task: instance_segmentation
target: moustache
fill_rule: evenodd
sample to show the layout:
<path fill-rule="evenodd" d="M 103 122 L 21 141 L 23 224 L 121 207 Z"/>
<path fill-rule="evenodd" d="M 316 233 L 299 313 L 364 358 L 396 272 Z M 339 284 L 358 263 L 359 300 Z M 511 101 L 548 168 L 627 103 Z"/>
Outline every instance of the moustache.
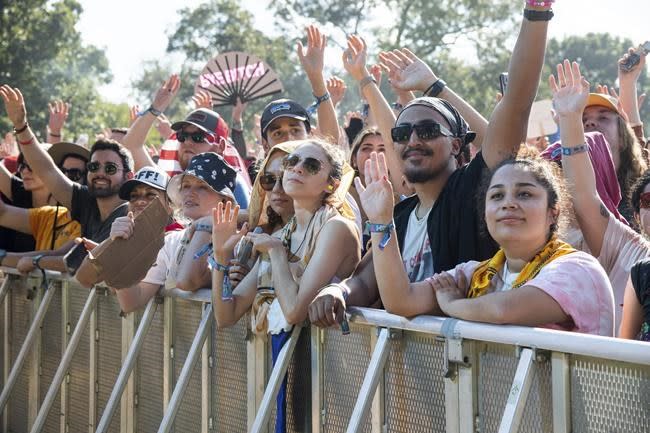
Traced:
<path fill-rule="evenodd" d="M 403 152 L 401 156 L 404 161 L 406 159 L 413 154 L 415 154 L 425 156 L 429 156 L 433 155 L 433 151 L 429 149 L 421 148 L 417 148 L 419 149 L 407 149 Z"/>

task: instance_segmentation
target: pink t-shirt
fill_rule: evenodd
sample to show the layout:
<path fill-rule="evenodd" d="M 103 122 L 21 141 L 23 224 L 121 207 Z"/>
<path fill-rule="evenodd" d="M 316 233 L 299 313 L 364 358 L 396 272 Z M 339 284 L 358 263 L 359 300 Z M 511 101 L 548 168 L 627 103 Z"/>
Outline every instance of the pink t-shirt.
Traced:
<path fill-rule="evenodd" d="M 614 305 L 612 287 L 605 271 L 595 258 L 588 254 L 578 251 L 573 253 L 559 257 L 543 267 L 536 277 L 528 281 L 527 286 L 533 286 L 543 291 L 552 297 L 572 320 L 574 325 L 570 328 L 553 323 L 542 326 L 546 328 L 606 336 L 613 336 L 614 326 Z M 469 282 L 480 262 L 472 261 L 460 264 L 450 272 L 455 278 L 456 272 L 463 272 Z M 496 290 L 502 290 L 504 284 L 500 274 L 496 274 L 492 280 Z"/>

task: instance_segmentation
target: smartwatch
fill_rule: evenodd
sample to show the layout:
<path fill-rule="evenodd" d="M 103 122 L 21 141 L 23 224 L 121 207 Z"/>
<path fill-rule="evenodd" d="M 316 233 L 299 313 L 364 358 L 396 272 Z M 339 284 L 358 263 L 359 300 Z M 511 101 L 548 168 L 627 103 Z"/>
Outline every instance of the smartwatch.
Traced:
<path fill-rule="evenodd" d="M 37 269 L 42 270 L 42 269 L 39 264 L 40 260 L 44 257 L 44 254 L 39 254 L 37 255 L 32 257 L 32 263 Z"/>

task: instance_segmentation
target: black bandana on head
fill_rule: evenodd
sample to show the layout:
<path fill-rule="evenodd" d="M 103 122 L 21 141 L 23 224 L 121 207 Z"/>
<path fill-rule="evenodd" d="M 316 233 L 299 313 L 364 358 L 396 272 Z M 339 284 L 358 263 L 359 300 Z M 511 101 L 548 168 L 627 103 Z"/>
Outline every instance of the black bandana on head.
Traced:
<path fill-rule="evenodd" d="M 476 133 L 470 130 L 469 126 L 465 120 L 455 108 L 447 101 L 443 99 L 432 97 L 419 97 L 409 102 L 402 110 L 398 116 L 396 123 L 397 126 L 399 123 L 399 118 L 404 111 L 410 107 L 418 105 L 427 107 L 433 110 L 442 116 L 448 123 L 454 136 L 463 140 L 463 147 L 472 142 L 476 138 Z"/>

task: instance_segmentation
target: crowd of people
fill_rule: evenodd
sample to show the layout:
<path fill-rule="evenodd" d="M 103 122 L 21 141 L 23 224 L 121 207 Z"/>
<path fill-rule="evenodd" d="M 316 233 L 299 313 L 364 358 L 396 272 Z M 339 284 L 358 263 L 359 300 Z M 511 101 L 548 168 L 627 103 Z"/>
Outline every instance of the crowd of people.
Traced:
<path fill-rule="evenodd" d="M 342 59 L 343 67 L 359 87 L 366 115 L 336 113 L 346 87 L 340 78 L 325 79 L 322 66 L 327 39 L 315 25 L 307 28 L 307 46 L 299 45 L 298 55 L 315 97 L 315 118 L 299 102 L 283 98 L 268 102 L 253 128 L 261 149 L 250 162 L 242 119 L 245 105 L 238 101 L 230 126 L 212 107 L 209 94 L 199 93 L 193 98 L 197 108 L 172 124 L 163 116 L 182 84 L 174 74 L 158 88 L 149 108 L 137 114 L 131 126 L 104 131 L 90 147 L 61 140 L 69 107 L 60 101 L 50 105 L 49 144 L 40 142 L 29 126 L 29 112 L 20 90 L 4 83 L 0 90 L 6 113 L 14 128 L 2 150 L 18 145 L 17 161 L 0 164 L 1 265 L 27 273 L 37 268 L 69 272 L 86 288 L 107 279 L 93 264 L 92 251 L 101 251 L 107 243 L 133 238 L 138 217 L 156 200 L 165 208 L 164 243 L 137 283 L 113 290 L 124 312 L 138 310 L 163 288 L 190 291 L 210 287 L 217 326 L 232 326 L 251 310 L 253 332 L 271 335 L 274 360 L 294 327 L 307 322 L 323 327 L 339 325 L 349 306 L 376 307 L 406 317 L 428 314 L 488 323 L 540 327 L 612 337 L 650 341 L 650 182 L 646 146 L 637 97 L 637 81 L 645 65 L 645 54 L 632 49 L 617 61 L 624 65 L 634 56 L 637 64 L 619 68 L 619 92 L 593 92 L 576 62 L 565 60 L 549 80 L 561 140 L 539 151 L 526 145 L 528 119 L 540 82 L 553 0 L 527 1 L 508 69 L 508 85 L 487 120 L 407 48 L 379 53 L 380 65 L 368 65 L 368 48 L 362 36 L 350 35 Z M 153 155 L 144 140 L 154 125 L 178 147 L 165 155 Z M 279 392 L 277 432 L 284 431 L 285 392 Z M 77 266 L 70 265 L 68 252 L 79 247 L 89 255 Z M 386 74 L 397 100 L 391 103 L 378 84 Z"/>

